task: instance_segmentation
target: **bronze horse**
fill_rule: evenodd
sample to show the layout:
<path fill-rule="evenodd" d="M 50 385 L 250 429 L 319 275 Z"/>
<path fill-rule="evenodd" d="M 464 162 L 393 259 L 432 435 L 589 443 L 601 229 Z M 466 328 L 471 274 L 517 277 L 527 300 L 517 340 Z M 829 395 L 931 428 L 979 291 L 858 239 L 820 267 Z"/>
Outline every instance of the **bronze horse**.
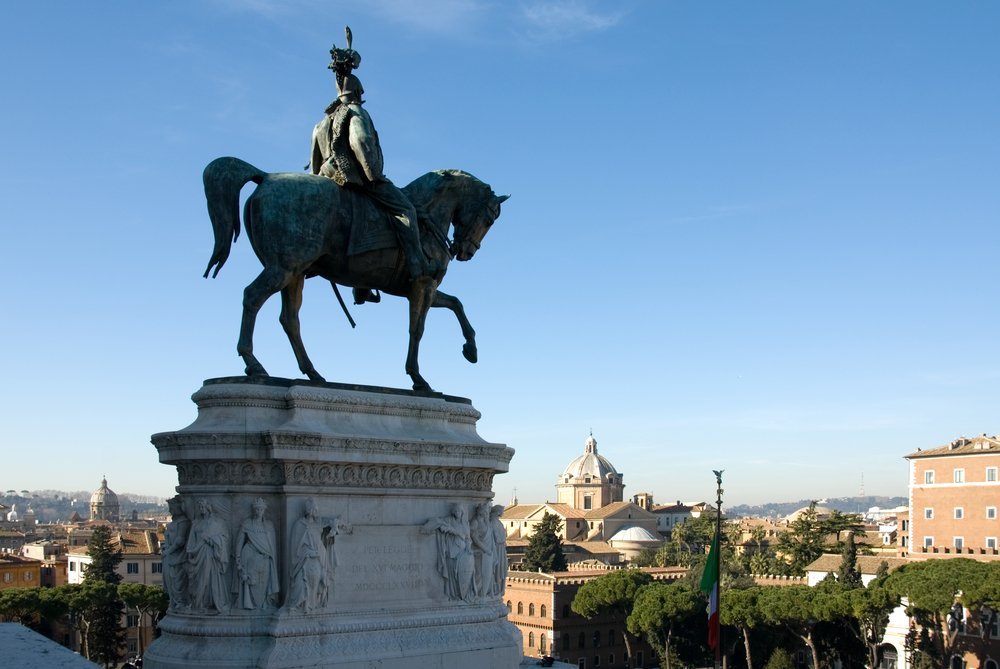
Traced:
<path fill-rule="evenodd" d="M 372 250 L 352 251 L 351 238 L 359 229 L 351 223 L 357 217 L 371 222 L 381 216 L 365 195 L 341 187 L 325 177 L 291 173 L 266 173 L 238 158 L 227 157 L 214 160 L 204 169 L 204 186 L 216 243 L 204 276 L 216 276 L 230 254 L 231 244 L 239 236 L 239 200 L 241 188 L 251 180 L 258 185 L 244 205 L 244 222 L 251 245 L 264 269 L 244 290 L 242 323 L 237 349 L 245 363 L 247 376 L 268 375 L 253 353 L 253 335 L 257 313 L 267 299 L 280 290 L 282 299 L 280 319 L 302 372 L 312 380 L 324 381 L 308 357 L 301 338 L 298 313 L 305 279 L 319 275 L 334 284 L 378 290 L 409 299 L 409 344 L 405 368 L 417 391 L 432 390 L 419 372 L 418 351 L 429 307 L 447 307 L 456 314 L 466 341 L 462 353 L 471 362 L 477 362 L 475 334 L 458 299 L 437 290 L 451 259 L 470 260 L 499 214 L 501 203 L 510 196 L 497 196 L 489 186 L 464 171 L 452 170 L 429 172 L 403 189 L 420 214 L 422 247 L 436 270 L 432 276 L 410 281 L 398 244 L 393 240 Z M 454 241 L 448 241 L 447 234 L 454 223 Z"/>

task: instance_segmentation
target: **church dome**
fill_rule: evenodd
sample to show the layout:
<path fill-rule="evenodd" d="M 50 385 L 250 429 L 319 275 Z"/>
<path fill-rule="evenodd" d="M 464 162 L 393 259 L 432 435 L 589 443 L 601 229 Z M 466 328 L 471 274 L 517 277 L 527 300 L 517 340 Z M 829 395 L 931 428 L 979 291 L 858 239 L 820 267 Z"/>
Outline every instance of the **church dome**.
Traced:
<path fill-rule="evenodd" d="M 564 470 L 560 477 L 560 481 L 567 482 L 574 480 L 597 479 L 606 481 L 610 480 L 615 481 L 621 477 L 611 462 L 597 452 L 597 442 L 591 433 L 586 441 L 584 453 L 570 462 Z"/>
<path fill-rule="evenodd" d="M 120 506 L 117 494 L 108 488 L 106 477 L 104 478 L 99 489 L 93 493 L 90 499 L 90 512 L 91 520 L 99 520 L 118 521 L 120 512 Z"/>

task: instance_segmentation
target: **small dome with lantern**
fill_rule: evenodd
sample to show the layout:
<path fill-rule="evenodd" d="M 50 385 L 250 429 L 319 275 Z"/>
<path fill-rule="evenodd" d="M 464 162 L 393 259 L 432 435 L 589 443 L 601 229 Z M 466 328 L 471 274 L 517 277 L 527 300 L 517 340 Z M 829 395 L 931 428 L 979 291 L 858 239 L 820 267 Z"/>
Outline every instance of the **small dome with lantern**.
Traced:
<path fill-rule="evenodd" d="M 120 519 L 120 506 L 117 494 L 108 488 L 107 482 L 106 478 L 102 478 L 101 487 L 93 493 L 90 499 L 90 520 L 103 520 L 111 522 L 118 522 Z"/>

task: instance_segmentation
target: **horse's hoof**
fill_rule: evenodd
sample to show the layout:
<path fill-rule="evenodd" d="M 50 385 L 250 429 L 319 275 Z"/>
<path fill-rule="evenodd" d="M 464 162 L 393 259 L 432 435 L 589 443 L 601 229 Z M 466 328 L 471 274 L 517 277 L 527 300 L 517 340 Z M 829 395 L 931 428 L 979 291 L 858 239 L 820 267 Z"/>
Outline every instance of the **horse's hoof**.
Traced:
<path fill-rule="evenodd" d="M 268 377 L 269 375 L 263 367 L 259 365 L 254 366 L 248 366 L 245 370 L 245 375 L 249 377 Z"/>
<path fill-rule="evenodd" d="M 305 372 L 307 376 L 311 381 L 322 382 L 326 383 L 326 379 L 324 377 L 314 370 Z"/>
<path fill-rule="evenodd" d="M 425 392 L 429 393 L 434 391 L 426 381 L 422 380 L 418 382 L 414 382 L 413 387 L 414 392 Z"/>
<path fill-rule="evenodd" d="M 478 354 L 476 345 L 467 343 L 463 347 L 463 355 L 468 362 L 472 363 L 476 363 L 478 359 Z"/>

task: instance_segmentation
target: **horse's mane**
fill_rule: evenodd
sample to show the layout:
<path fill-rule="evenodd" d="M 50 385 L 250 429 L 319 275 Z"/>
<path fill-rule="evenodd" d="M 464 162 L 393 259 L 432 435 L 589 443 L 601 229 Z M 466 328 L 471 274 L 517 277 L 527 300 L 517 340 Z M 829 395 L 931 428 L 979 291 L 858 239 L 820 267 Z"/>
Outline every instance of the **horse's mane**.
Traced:
<path fill-rule="evenodd" d="M 410 200 L 418 210 L 426 209 L 434 195 L 454 181 L 465 192 L 479 191 L 488 193 L 492 193 L 492 189 L 486 184 L 471 174 L 460 169 L 443 169 L 429 172 L 414 180 L 403 189 Z"/>

